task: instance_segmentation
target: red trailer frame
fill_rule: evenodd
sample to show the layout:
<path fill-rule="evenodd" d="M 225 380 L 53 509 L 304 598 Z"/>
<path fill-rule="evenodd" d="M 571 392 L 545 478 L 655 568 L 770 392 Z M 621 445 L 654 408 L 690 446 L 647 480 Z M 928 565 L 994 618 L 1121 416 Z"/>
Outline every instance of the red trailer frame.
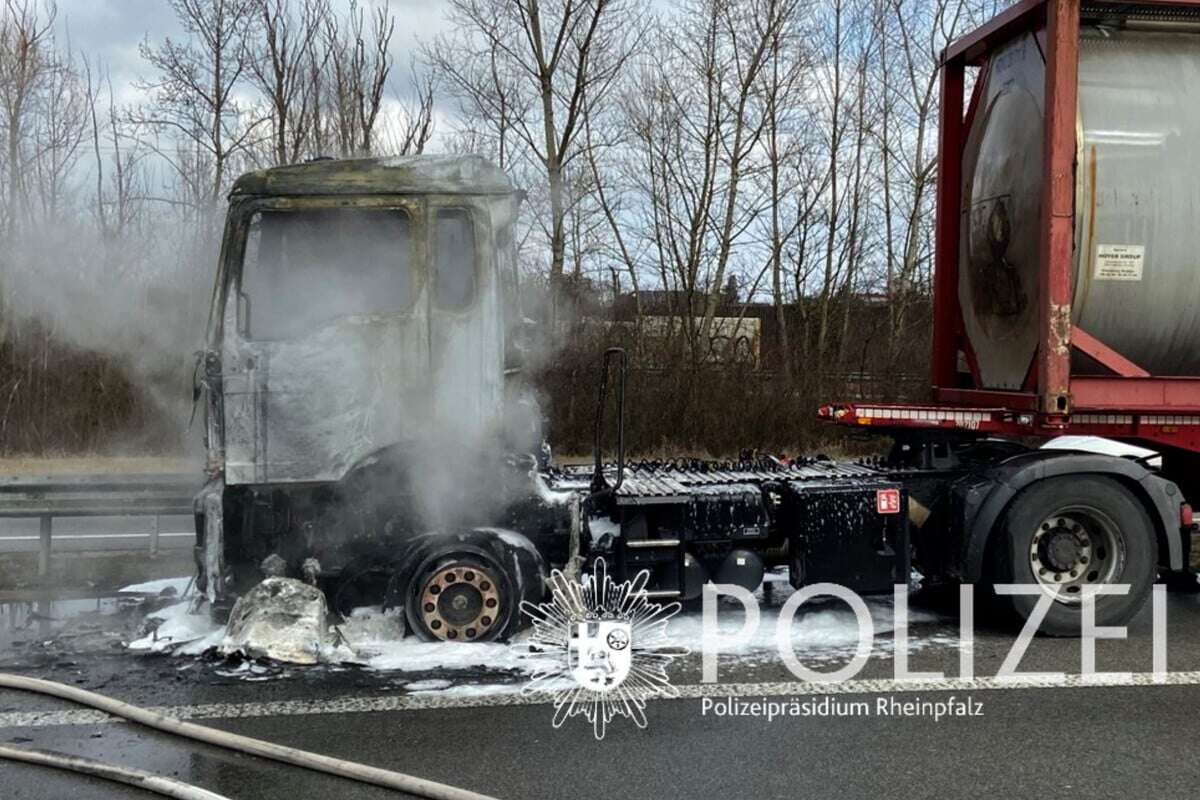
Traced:
<path fill-rule="evenodd" d="M 820 416 L 841 424 L 895 428 L 927 427 L 956 428 L 1008 434 L 1052 436 L 1067 432 L 1135 440 L 1200 452 L 1200 377 L 1154 376 L 1071 321 L 1074 220 L 1078 50 L 1081 10 L 1080 0 L 1023 0 L 951 44 L 942 53 L 933 311 L 934 315 L 931 370 L 933 404 L 924 406 L 854 403 L 822 406 Z M 1001 391 L 984 387 L 964 324 L 958 298 L 962 158 L 967 134 L 980 100 L 979 91 L 990 56 L 1000 46 L 1029 31 L 1035 32 L 1045 52 L 1045 156 L 1041 211 L 1038 309 L 1039 342 L 1022 391 Z M 1114 14 L 1133 8 L 1176 7 L 1200 9 L 1200 0 L 1138 0 L 1136 4 L 1112 3 Z M 1087 354 L 1112 374 L 1102 376 L 1071 374 L 1071 349 Z M 974 92 L 964 114 L 966 68 L 979 68 Z M 960 359 L 968 365 L 969 376 L 959 372 Z"/>

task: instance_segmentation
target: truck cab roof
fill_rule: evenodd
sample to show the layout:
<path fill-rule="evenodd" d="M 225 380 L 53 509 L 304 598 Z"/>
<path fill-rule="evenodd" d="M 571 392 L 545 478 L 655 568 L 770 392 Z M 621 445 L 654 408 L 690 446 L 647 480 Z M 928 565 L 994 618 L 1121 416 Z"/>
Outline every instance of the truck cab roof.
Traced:
<path fill-rule="evenodd" d="M 506 174 L 480 155 L 411 155 L 375 158 L 313 160 L 306 163 L 275 167 L 246 173 L 237 179 L 230 193 L 231 199 L 241 196 L 364 195 L 397 194 L 508 195 L 515 191 Z"/>

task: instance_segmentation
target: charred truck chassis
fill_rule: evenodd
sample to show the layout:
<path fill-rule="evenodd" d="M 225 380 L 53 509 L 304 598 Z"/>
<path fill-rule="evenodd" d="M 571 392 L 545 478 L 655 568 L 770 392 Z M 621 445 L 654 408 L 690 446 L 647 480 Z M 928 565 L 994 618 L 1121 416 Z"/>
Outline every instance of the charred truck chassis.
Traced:
<path fill-rule="evenodd" d="M 787 566 L 792 587 L 832 581 L 862 594 L 891 593 L 895 584 L 907 584 L 914 567 L 926 583 L 1017 583 L 1037 585 L 1057 600 L 1040 626 L 1043 633 L 1077 635 L 1081 622 L 1081 598 L 1090 586 L 1128 584 L 1128 595 L 1097 597 L 1097 625 L 1126 623 L 1144 604 L 1159 572 L 1186 574 L 1191 539 L 1190 512 L 1178 487 L 1138 461 L 1083 452 L 1030 449 L 1013 442 L 967 435 L 898 441 L 887 458 L 849 465 L 817 458 L 795 461 L 699 462 L 630 465 L 617 492 L 589 510 L 591 555 L 606 554 L 625 576 L 649 568 L 656 579 L 648 587 L 659 597 L 695 598 L 705 580 L 756 588 L 770 566 Z M 1029 616 L 1037 596 L 1016 596 L 1010 603 L 1017 619 Z"/>
<path fill-rule="evenodd" d="M 409 628 L 423 637 L 467 641 L 508 637 L 520 624 L 520 601 L 542 599 L 552 568 L 574 575 L 602 556 L 621 578 L 650 570 L 649 592 L 656 598 L 696 599 L 707 580 L 755 589 L 771 567 L 787 566 L 793 587 L 833 581 L 860 593 L 889 593 L 917 569 L 927 581 L 1032 583 L 1058 599 L 1042 630 L 1063 635 L 1079 630 L 1079 599 L 1090 585 L 1130 583 L 1129 595 L 1099 598 L 1096 622 L 1111 625 L 1127 620 L 1142 606 L 1158 571 L 1186 569 L 1189 513 L 1178 488 L 1141 463 L 1109 456 L 1032 450 L 971 431 L 911 431 L 881 460 L 843 465 L 822 458 L 625 464 L 623 446 L 625 353 L 610 350 L 603 361 L 596 426 L 596 463 L 592 469 L 554 469 L 545 455 L 522 455 L 541 446 L 539 427 L 523 415 L 505 345 L 503 276 L 515 264 L 510 226 L 517 198 L 504 175 L 475 157 L 421 157 L 392 160 L 322 162 L 250 173 L 234 187 L 201 373 L 210 479 L 196 500 L 198 584 L 218 614 L 265 575 L 290 575 L 321 585 L 338 613 L 372 602 L 402 609 Z M 388 246 L 359 252 L 324 278 L 328 295 L 374 258 L 410 275 L 394 285 L 391 274 L 368 276 L 367 289 L 335 298 L 302 296 L 274 312 L 275 290 L 255 289 L 252 269 L 270 272 L 284 285 L 369 240 L 382 213 L 402 215 L 384 225 Z M 601 464 L 608 377 L 617 370 L 617 462 Z M 1014 598 L 1012 610 L 1026 617 L 1035 598 Z M 311 306 L 322 314 L 298 328 Z M 448 479 L 434 502 L 428 488 Z M 455 435 L 429 437 L 442 425 Z M 466 271 L 444 280 L 442 268 Z"/>

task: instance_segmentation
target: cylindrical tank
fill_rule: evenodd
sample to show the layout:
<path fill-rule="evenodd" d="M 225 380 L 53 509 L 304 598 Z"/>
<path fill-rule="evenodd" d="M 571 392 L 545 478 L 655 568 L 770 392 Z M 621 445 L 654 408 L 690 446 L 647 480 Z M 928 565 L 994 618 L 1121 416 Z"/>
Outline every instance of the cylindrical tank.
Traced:
<path fill-rule="evenodd" d="M 718 567 L 715 574 L 715 582 L 722 584 L 734 584 L 751 591 L 757 588 L 762 582 L 765 571 L 764 561 L 760 555 L 751 550 L 736 548 L 729 552 Z"/>
<path fill-rule="evenodd" d="M 1200 32 L 1087 28 L 1080 31 L 1072 319 L 1080 327 L 1153 374 L 1200 375 Z M 992 58 L 964 150 L 959 298 L 967 334 L 977 357 L 985 387 L 1020 388 L 1038 342 L 1038 255 L 1043 169 L 1044 56 L 1035 36 L 1028 34 L 1011 42 Z M 1074 372 L 1096 372 L 1100 367 L 1077 355 L 1072 366 Z"/>
<path fill-rule="evenodd" d="M 701 597 L 704 584 L 711 580 L 708 571 L 704 564 L 690 553 L 685 553 L 684 570 L 684 584 L 682 592 L 682 600 L 692 600 Z"/>

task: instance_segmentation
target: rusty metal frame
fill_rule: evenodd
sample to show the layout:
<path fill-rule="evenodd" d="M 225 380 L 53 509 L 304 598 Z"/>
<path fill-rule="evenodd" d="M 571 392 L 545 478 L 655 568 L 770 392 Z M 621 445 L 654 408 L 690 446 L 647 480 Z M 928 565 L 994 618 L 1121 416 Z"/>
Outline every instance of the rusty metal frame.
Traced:
<path fill-rule="evenodd" d="M 1070 349 L 1073 245 L 1074 241 L 1074 167 L 1076 143 L 1077 91 L 1077 72 L 1080 11 L 1079 0 L 1049 0 L 1046 7 L 1045 126 L 1041 240 L 1040 245 L 1038 382 L 1039 410 L 1053 418 L 1067 415 L 1070 410 Z"/>
<path fill-rule="evenodd" d="M 1073 266 L 1078 50 L 1081 0 L 1022 0 L 951 44 L 942 53 L 939 165 L 933 292 L 934 323 L 930 380 L 935 403 L 960 408 L 996 408 L 1033 415 L 1032 432 L 1047 434 L 1088 429 L 1089 412 L 1119 413 L 1131 418 L 1200 412 L 1200 378 L 1155 376 L 1071 323 L 1072 270 Z M 1044 162 L 1038 298 L 1038 348 L 1021 391 L 995 390 L 983 386 L 958 303 L 963 151 L 972 119 L 981 100 L 982 71 L 966 110 L 963 104 L 967 67 L 986 69 L 990 55 L 998 47 L 1027 32 L 1036 33 L 1046 57 Z M 1200 435 L 1124 424 L 1104 427 L 1110 435 L 1130 436 L 1200 450 Z M 1072 348 L 1086 354 L 1114 374 L 1110 376 L 1071 375 Z M 1200 0 L 1142 0 L 1137 5 L 1200 6 Z M 1128 4 L 1113 4 L 1115 12 Z"/>
<path fill-rule="evenodd" d="M 1095 360 L 1103 366 L 1121 377 L 1132 378 L 1146 378 L 1151 377 L 1150 373 L 1087 332 L 1077 326 L 1072 326 L 1070 336 L 1071 345 Z"/>

